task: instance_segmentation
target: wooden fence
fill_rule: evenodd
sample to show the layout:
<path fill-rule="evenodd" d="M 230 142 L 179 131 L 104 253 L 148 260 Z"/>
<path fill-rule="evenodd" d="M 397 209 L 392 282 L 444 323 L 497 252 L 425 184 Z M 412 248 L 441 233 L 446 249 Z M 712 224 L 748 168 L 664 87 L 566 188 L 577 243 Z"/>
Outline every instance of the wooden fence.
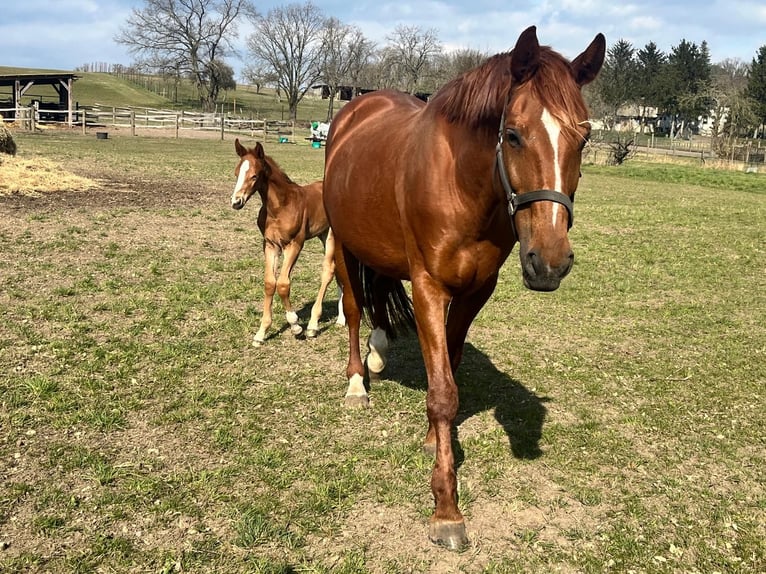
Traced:
<path fill-rule="evenodd" d="M 81 127 L 84 134 L 89 129 L 103 130 L 110 127 L 130 129 L 132 135 L 136 135 L 137 129 L 173 130 L 177 139 L 185 131 L 197 131 L 220 132 L 222 140 L 225 133 L 248 134 L 266 141 L 270 137 L 282 141 L 295 138 L 295 122 L 240 117 L 217 113 L 200 113 L 144 108 L 126 108 L 95 105 L 96 106 L 74 110 L 71 127 Z M 1 120 L 16 122 L 22 129 L 34 131 L 37 124 L 67 124 L 68 112 L 64 110 L 46 109 L 37 109 L 33 107 L 24 107 L 17 109 L 11 108 L 0 109 Z"/>

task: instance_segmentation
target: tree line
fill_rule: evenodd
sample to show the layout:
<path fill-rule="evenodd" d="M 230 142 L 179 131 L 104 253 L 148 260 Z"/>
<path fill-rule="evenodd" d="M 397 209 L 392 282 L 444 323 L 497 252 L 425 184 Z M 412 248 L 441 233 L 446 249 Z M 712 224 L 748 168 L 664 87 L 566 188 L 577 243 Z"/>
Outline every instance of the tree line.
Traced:
<path fill-rule="evenodd" d="M 686 131 L 694 131 L 701 120 L 710 120 L 713 138 L 719 140 L 720 145 L 731 145 L 737 138 L 762 135 L 766 117 L 766 45 L 762 46 L 750 64 L 737 59 L 728 59 L 712 64 L 706 41 L 699 44 L 683 39 L 667 53 L 662 52 L 653 41 L 638 49 L 622 38 L 609 47 L 603 69 L 590 94 L 591 108 L 611 126 L 616 123 L 621 110 L 631 107 L 643 127 L 650 116 L 664 118 L 671 138 Z"/>
<path fill-rule="evenodd" d="M 369 89 L 393 88 L 415 94 L 429 95 L 453 77 L 481 63 L 490 55 L 471 48 L 445 52 L 436 30 L 399 24 L 387 37 L 382 47 L 364 36 L 359 28 L 326 15 L 310 1 L 283 5 L 260 14 L 250 0 L 145 0 L 142 8 L 135 8 L 114 40 L 128 47 L 137 60 L 134 65 L 148 72 L 192 80 L 204 110 L 213 110 L 221 92 L 236 87 L 234 72 L 227 60 L 238 56 L 233 43 L 238 35 L 238 23 L 247 18 L 255 31 L 247 37 L 242 81 L 252 85 L 274 87 L 288 105 L 291 119 L 296 117 L 298 104 L 313 86 L 321 83 L 329 96 L 327 120 L 331 119 L 334 101 L 344 86 Z M 749 64 L 734 59 L 712 64 L 707 44 L 682 40 L 666 55 L 652 42 L 637 50 L 630 42 L 620 39 L 609 48 L 605 65 L 597 81 L 585 92 L 593 113 L 613 125 L 624 106 L 634 106 L 645 120 L 650 109 L 669 119 L 672 135 L 694 126 L 700 117 L 714 115 L 716 135 L 731 138 L 757 133 L 766 123 L 766 44 Z"/>

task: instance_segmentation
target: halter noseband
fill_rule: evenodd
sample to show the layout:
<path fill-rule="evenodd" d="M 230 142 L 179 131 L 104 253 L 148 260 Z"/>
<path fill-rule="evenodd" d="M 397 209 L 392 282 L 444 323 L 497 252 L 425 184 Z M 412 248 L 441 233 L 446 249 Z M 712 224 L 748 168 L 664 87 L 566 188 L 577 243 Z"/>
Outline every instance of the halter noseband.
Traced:
<path fill-rule="evenodd" d="M 561 204 L 566 208 L 568 215 L 568 230 L 573 225 L 573 202 L 566 194 L 553 190 L 540 189 L 520 194 L 515 192 L 508 178 L 505 167 L 503 152 L 505 113 L 508 101 L 506 101 L 501 118 L 498 135 L 498 142 L 496 146 L 496 168 L 499 173 L 500 180 L 508 202 L 508 210 L 514 235 L 518 236 L 515 229 L 514 216 L 517 211 L 538 201 L 550 201 Z"/>

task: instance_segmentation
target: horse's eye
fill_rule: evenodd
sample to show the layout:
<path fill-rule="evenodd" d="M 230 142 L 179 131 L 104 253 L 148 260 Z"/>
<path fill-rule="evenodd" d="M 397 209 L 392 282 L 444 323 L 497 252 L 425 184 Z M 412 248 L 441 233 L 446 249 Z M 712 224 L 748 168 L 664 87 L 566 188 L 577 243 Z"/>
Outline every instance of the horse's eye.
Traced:
<path fill-rule="evenodd" d="M 523 144 L 521 134 L 514 128 L 506 128 L 506 140 L 511 147 L 517 148 L 522 147 Z"/>

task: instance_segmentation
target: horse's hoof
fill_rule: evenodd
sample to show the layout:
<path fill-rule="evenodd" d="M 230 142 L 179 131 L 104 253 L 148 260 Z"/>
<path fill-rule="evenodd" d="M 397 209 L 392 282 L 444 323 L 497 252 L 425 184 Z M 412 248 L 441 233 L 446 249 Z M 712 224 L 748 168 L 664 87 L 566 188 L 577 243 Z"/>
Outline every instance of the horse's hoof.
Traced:
<path fill-rule="evenodd" d="M 366 395 L 346 395 L 344 401 L 346 407 L 355 408 L 369 408 L 369 397 Z"/>
<path fill-rule="evenodd" d="M 429 539 L 435 544 L 446 548 L 450 550 L 459 552 L 464 550 L 471 544 L 466 534 L 465 523 L 462 521 L 458 522 L 432 521 L 429 526 Z"/>
<path fill-rule="evenodd" d="M 292 334 L 296 337 L 300 336 L 302 334 L 303 330 L 303 329 L 299 324 L 295 323 L 290 325 L 290 330 Z"/>
<path fill-rule="evenodd" d="M 436 444 L 434 443 L 424 443 L 422 447 L 422 450 L 424 454 L 431 457 L 435 457 L 436 455 Z"/>
<path fill-rule="evenodd" d="M 314 329 L 307 329 L 306 332 L 306 337 L 311 339 L 316 338 L 318 334 L 318 330 Z"/>
<path fill-rule="evenodd" d="M 264 340 L 262 339 L 254 338 L 252 342 L 252 346 L 257 347 L 259 347 L 263 345 L 264 344 Z"/>

